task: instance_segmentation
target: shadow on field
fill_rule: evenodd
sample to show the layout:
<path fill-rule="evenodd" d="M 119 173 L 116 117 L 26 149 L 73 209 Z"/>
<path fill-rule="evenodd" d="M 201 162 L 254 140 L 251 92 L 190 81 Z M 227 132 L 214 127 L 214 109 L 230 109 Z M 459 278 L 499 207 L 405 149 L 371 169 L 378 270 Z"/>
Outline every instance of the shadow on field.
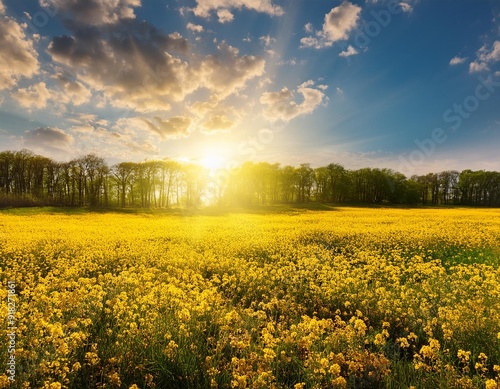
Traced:
<path fill-rule="evenodd" d="M 220 216 L 243 213 L 246 214 L 296 214 L 311 211 L 336 211 L 339 209 L 332 205 L 316 203 L 309 203 L 307 204 L 271 205 L 249 206 L 218 206 L 194 207 L 158 208 L 145 208 L 91 207 L 36 207 L 6 208 L 0 209 L 0 214 L 26 216 L 44 214 L 78 215 L 89 214 L 117 214 L 140 215 L 166 215 L 189 216 L 205 215 L 208 216 Z"/>
<path fill-rule="evenodd" d="M 455 205 L 441 205 L 437 206 L 423 205 L 412 205 L 414 206 L 403 205 L 344 203 L 340 204 L 330 203 L 299 203 L 272 205 L 230 206 L 218 206 L 218 205 L 194 207 L 152 208 L 130 207 L 123 208 L 117 207 L 72 207 L 68 206 L 64 207 L 51 206 L 35 207 L 10 207 L 0 208 L 0 214 L 26 216 L 44 214 L 78 215 L 89 214 L 104 214 L 153 215 L 194 216 L 204 215 L 207 216 L 224 216 L 232 214 L 254 214 L 258 215 L 275 214 L 288 214 L 295 215 L 310 212 L 324 212 L 341 211 L 346 208 L 371 209 L 395 209 L 418 210 L 467 209 L 490 208 L 486 207 Z"/>

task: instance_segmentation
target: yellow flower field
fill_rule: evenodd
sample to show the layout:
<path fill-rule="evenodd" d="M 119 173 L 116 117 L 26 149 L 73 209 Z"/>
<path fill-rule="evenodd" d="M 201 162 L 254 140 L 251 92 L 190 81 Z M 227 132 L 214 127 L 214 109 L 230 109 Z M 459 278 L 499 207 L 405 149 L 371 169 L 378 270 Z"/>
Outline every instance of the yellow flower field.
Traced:
<path fill-rule="evenodd" d="M 4 211 L 0 213 L 1 303 L 0 388 L 308 388 L 498 388 L 500 380 L 500 211 L 491 209 L 396 209 L 340 208 L 327 211 L 297 211 L 196 214 L 57 213 Z M 15 352 L 10 349 L 12 328 L 15 327 Z M 7 368 L 15 360 L 15 380 Z M 11 304 L 15 300 L 14 318 Z"/>

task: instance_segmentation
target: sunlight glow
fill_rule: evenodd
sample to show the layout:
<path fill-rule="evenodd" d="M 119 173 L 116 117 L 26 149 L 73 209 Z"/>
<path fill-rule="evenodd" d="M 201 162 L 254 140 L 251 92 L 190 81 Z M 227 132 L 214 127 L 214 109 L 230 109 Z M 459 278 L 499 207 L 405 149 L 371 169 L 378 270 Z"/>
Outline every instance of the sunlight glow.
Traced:
<path fill-rule="evenodd" d="M 211 172 L 214 172 L 224 167 L 226 160 L 222 155 L 216 155 L 216 154 L 212 152 L 213 153 L 208 153 L 203 156 L 204 157 L 199 160 L 200 165 L 207 169 Z"/>

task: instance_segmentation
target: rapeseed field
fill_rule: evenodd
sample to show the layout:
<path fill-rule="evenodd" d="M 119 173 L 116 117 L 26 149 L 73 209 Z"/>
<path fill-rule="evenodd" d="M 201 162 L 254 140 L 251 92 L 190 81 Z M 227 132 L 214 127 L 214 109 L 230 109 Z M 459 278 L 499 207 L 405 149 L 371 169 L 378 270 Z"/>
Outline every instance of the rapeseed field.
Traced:
<path fill-rule="evenodd" d="M 0 388 L 141 388 L 294 388 L 500 388 L 500 211 L 491 209 L 397 209 L 341 208 L 328 211 L 244 212 L 204 215 L 93 213 L 71 214 L 32 212 L 24 214 L 7 211 L 0 213 L 1 303 Z"/>

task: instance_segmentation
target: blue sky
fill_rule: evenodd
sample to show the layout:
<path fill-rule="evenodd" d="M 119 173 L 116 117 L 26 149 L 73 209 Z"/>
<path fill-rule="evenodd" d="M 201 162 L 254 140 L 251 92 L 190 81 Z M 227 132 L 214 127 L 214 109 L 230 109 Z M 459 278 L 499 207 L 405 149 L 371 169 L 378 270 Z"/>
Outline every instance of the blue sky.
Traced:
<path fill-rule="evenodd" d="M 187 161 L 198 161 L 225 167 L 248 159 L 297 165 L 306 161 L 317 167 L 334 161 L 350 168 L 389 167 L 408 175 L 452 169 L 500 169 L 500 3 L 492 0 L 367 0 L 359 1 L 309 0 L 195 0 L 191 1 L 145 0 L 0 0 L 0 150 L 25 148 L 64 161 L 93 151 L 111 162 L 169 157 Z"/>

